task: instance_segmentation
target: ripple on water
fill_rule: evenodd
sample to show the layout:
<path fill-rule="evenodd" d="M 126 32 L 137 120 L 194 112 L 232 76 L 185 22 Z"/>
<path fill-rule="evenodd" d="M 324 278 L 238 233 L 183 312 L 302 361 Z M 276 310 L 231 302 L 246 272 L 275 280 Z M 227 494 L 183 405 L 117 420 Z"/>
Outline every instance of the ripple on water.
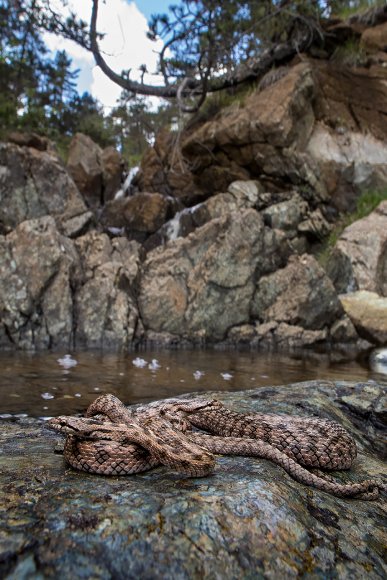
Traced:
<path fill-rule="evenodd" d="M 387 381 L 386 376 L 369 369 L 367 360 L 361 361 L 341 359 L 331 356 L 305 352 L 292 356 L 275 353 L 259 353 L 255 351 L 237 351 L 193 350 L 189 351 L 151 351 L 141 355 L 94 352 L 75 352 L 71 354 L 51 353 L 0 353 L 0 412 L 2 417 L 14 416 L 20 413 L 35 417 L 82 413 L 96 397 L 105 393 L 113 393 L 127 404 L 151 401 L 192 392 L 196 393 L 220 390 L 239 390 L 318 379 L 325 380 L 368 380 Z M 75 361 L 70 368 L 66 368 L 58 361 Z"/>

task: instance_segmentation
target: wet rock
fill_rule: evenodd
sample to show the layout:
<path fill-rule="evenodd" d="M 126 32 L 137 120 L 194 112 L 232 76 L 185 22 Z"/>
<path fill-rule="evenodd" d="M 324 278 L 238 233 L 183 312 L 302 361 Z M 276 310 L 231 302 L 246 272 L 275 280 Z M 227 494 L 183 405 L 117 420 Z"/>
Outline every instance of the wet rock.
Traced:
<path fill-rule="evenodd" d="M 254 342 L 261 347 L 272 349 L 283 349 L 287 350 L 314 347 L 326 343 L 328 336 L 328 332 L 326 328 L 321 330 L 308 330 L 299 325 L 282 322 L 278 322 L 273 320 L 273 321 L 256 324 L 256 338 Z"/>
<path fill-rule="evenodd" d="M 149 253 L 143 267 L 139 300 L 141 316 L 146 328 L 152 331 L 178 334 L 188 338 L 206 338 L 214 340 L 222 339 L 232 326 L 249 321 L 250 302 L 254 291 L 255 278 L 264 272 L 271 271 L 280 264 L 282 259 L 280 250 L 283 239 L 279 232 L 265 228 L 261 216 L 254 210 L 250 209 L 212 220 L 184 239 L 179 239 Z"/>
<path fill-rule="evenodd" d="M 341 499 L 297 483 L 278 466 L 260 458 L 217 457 L 214 474 L 204 478 L 187 479 L 164 468 L 133 476 L 107 478 L 74 471 L 65 465 L 61 456 L 54 453 L 55 442 L 62 439 L 37 420 L 25 419 L 14 422 L 1 421 L 1 493 L 0 572 L 2 577 L 17 578 L 28 577 L 163 578 L 243 578 L 251 576 L 297 578 L 301 576 L 362 579 L 365 575 L 372 580 L 384 577 L 385 517 L 383 499 L 371 502 Z M 267 387 L 239 393 L 210 393 L 235 410 L 286 413 L 297 415 L 317 415 L 339 421 L 356 439 L 360 453 L 350 471 L 333 474 L 344 482 L 385 475 L 384 464 L 378 456 L 386 427 L 374 419 L 376 409 L 386 394 L 385 387 L 376 384 L 318 381 L 278 387 Z"/>
<path fill-rule="evenodd" d="M 7 234 L 23 221 L 51 215 L 60 227 L 76 216 L 84 214 L 86 207 L 75 184 L 62 165 L 56 154 L 48 151 L 42 151 L 32 147 L 20 146 L 9 143 L 0 143 L 0 233 Z"/>
<path fill-rule="evenodd" d="M 353 341 L 357 341 L 359 337 L 353 324 L 351 320 L 348 316 L 344 315 L 341 319 L 337 320 L 332 326 L 330 330 L 330 334 L 331 338 L 334 342 L 343 343 L 349 343 Z"/>
<path fill-rule="evenodd" d="M 262 322 L 273 322 L 284 323 L 301 327 L 307 330 L 321 330 L 330 326 L 338 318 L 342 317 L 343 311 L 332 283 L 321 267 L 312 256 L 306 254 L 302 256 L 292 256 L 287 266 L 263 277 L 258 281 L 252 305 L 252 315 Z"/>
<path fill-rule="evenodd" d="M 142 192 L 128 198 L 113 200 L 107 203 L 101 215 L 101 221 L 105 227 L 124 227 L 133 232 L 138 232 L 150 234 L 155 232 L 164 224 L 173 203 L 172 199 L 158 193 L 150 193 Z"/>
<path fill-rule="evenodd" d="M 227 192 L 214 195 L 207 200 L 189 208 L 185 208 L 177 213 L 157 231 L 155 235 L 148 239 L 145 244 L 146 250 L 151 250 L 163 243 L 174 240 L 180 237 L 185 237 L 197 228 L 214 219 L 245 209 L 252 208 L 257 204 L 262 188 L 259 182 L 255 181 L 234 181 L 228 188 Z"/>
<path fill-rule="evenodd" d="M 387 200 L 380 203 L 376 210 L 347 227 L 341 235 L 332 252 L 327 265 L 327 272 L 339 293 L 352 292 L 358 290 L 364 290 L 387 296 Z"/>
<path fill-rule="evenodd" d="M 359 291 L 339 296 L 345 312 L 351 320 L 360 336 L 375 344 L 383 344 L 387 343 L 387 298 L 381 297 L 375 293 L 367 291 Z"/>

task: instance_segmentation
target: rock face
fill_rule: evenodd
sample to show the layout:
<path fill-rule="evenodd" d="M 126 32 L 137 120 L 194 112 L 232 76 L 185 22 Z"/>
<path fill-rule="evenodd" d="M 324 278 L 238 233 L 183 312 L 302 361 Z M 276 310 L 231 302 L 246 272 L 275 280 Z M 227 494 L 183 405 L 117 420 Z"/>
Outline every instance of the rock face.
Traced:
<path fill-rule="evenodd" d="M 113 198 L 114 194 L 118 191 L 122 182 L 122 178 L 125 165 L 121 156 L 114 148 L 110 147 L 103 150 L 87 136 L 77 132 L 70 145 L 67 166 L 68 170 L 79 190 L 90 207 L 96 207 Z"/>
<path fill-rule="evenodd" d="M 286 267 L 261 278 L 257 285 L 253 300 L 252 309 L 253 316 L 257 317 L 262 322 L 276 321 L 300 326 L 306 329 L 317 330 L 330 325 L 343 314 L 341 307 L 332 283 L 323 270 L 312 256 L 306 254 L 299 257 L 292 257 Z"/>
<path fill-rule="evenodd" d="M 208 191 L 213 189 L 222 191 L 231 182 L 237 178 L 246 179 L 251 175 L 257 176 L 263 173 L 272 176 L 284 176 L 289 170 L 289 160 L 282 155 L 282 148 L 288 148 L 292 143 L 292 148 L 304 146 L 312 130 L 314 118 L 311 102 L 314 89 L 310 66 L 301 64 L 290 71 L 274 85 L 261 92 L 256 92 L 246 99 L 243 107 L 226 109 L 219 114 L 217 118 L 206 123 L 184 139 L 182 151 L 185 157 L 190 160 L 195 160 L 195 174 L 202 189 Z M 245 175 L 236 177 L 235 173 L 238 167 L 244 168 Z"/>
<path fill-rule="evenodd" d="M 135 300 L 135 290 L 139 274 L 140 248 L 136 242 L 130 242 L 124 238 L 116 238 L 112 241 L 105 235 L 92 232 L 76 240 L 76 247 L 80 256 L 83 275 L 81 284 L 75 295 L 75 309 L 77 323 L 75 334 L 75 343 L 81 346 L 127 349 L 141 334 L 140 329 L 141 325 Z"/>
<path fill-rule="evenodd" d="M 360 290 L 365 290 L 379 294 L 387 297 L 387 199 L 379 205 L 376 210 L 366 217 L 355 222 L 345 229 L 338 241 L 330 257 L 327 270 L 334 283 L 337 290 L 342 293 Z"/>
<path fill-rule="evenodd" d="M 2 421 L 0 438 L 2 443 L 1 476 L 0 575 L 9 578 L 67 578 L 74 577 L 113 578 L 245 578 L 249 577 L 282 578 L 314 577 L 363 579 L 365 574 L 371 580 L 384 578 L 386 570 L 384 559 L 385 536 L 383 499 L 371 502 L 341 499 L 297 483 L 278 466 L 260 458 L 217 457 L 214 474 L 204 478 L 187 479 L 164 468 L 133 476 L 107 478 L 74 471 L 66 467 L 61 456 L 54 453 L 55 443 L 61 440 L 60 436 L 48 430 L 38 420 L 22 419 L 16 422 Z M 216 393 L 215 397 L 237 411 L 290 413 L 296 415 L 318 415 L 339 421 L 355 437 L 359 450 L 359 456 L 350 471 L 334 474 L 343 482 L 383 476 L 385 469 L 380 455 L 386 426 L 386 389 L 374 383 L 357 384 L 320 382 L 268 388 L 238 393 Z"/>
<path fill-rule="evenodd" d="M 8 233 L 23 221 L 39 218 L 48 214 L 54 217 L 62 229 L 68 228 L 68 236 L 73 232 L 72 221 L 79 218 L 86 223 L 91 218 L 74 182 L 68 174 L 55 154 L 51 152 L 39 150 L 33 147 L 20 146 L 9 143 L 0 143 L 0 234 Z"/>
<path fill-rule="evenodd" d="M 150 193 L 142 192 L 128 198 L 115 199 L 107 203 L 104 208 L 101 217 L 101 222 L 107 227 L 125 227 L 130 232 L 146 233 L 151 234 L 159 230 L 166 220 L 172 206 L 172 199 L 157 193 Z"/>
<path fill-rule="evenodd" d="M 1 346 L 13 345 L 23 348 L 28 348 L 35 344 L 39 349 L 62 344 L 68 345 L 71 339 L 73 322 L 72 311 L 72 291 L 70 285 L 71 272 L 77 267 L 77 259 L 72 241 L 59 234 L 52 217 L 44 217 L 39 219 L 23 222 L 9 236 L 0 236 L 1 256 L 0 308 L 2 315 Z"/>
<path fill-rule="evenodd" d="M 303 57 L 302 61 L 286 68 L 284 73 L 274 75 L 275 82 L 260 83 L 261 89 L 225 108 L 208 121 L 193 123 L 180 135 L 181 151 L 174 146 L 174 153 L 185 167 L 185 181 L 191 176 L 191 192 L 195 187 L 204 197 L 227 190 L 229 184 L 236 180 L 257 179 L 267 184 L 268 191 L 278 192 L 301 186 L 305 200 L 328 204 L 340 211 L 353 211 L 358 193 L 365 189 L 385 187 L 387 182 L 387 160 L 385 143 L 387 138 L 387 96 L 385 67 L 383 62 L 368 68 L 344 68 L 336 63 Z M 174 174 L 165 146 L 161 155 L 156 145 L 143 159 L 139 188 L 145 191 L 161 191 L 178 196 L 181 189 L 181 183 L 172 184 L 171 178 Z M 376 35 L 378 27 L 368 29 Z M 169 181 L 166 190 L 163 184 Z"/>
<path fill-rule="evenodd" d="M 77 239 L 76 244 L 58 232 L 54 219 L 49 216 L 24 222 L 7 236 L 0 236 L 0 303 L 1 319 L 0 342 L 1 347 L 35 348 L 66 347 L 77 346 L 127 348 L 133 339 L 138 326 L 138 315 L 134 300 L 135 288 L 138 273 L 139 251 L 137 245 L 123 238 L 116 238 L 112 243 L 106 235 L 91 233 Z"/>
<path fill-rule="evenodd" d="M 266 229 L 259 214 L 253 210 L 245 210 L 238 214 L 229 214 L 224 217 L 214 219 L 184 239 L 179 239 L 167 246 L 150 252 L 144 264 L 139 301 L 141 316 L 146 328 L 152 331 L 173 333 L 191 338 L 203 339 L 209 336 L 219 340 L 223 338 L 230 327 L 248 321 L 249 317 L 250 302 L 254 291 L 254 280 L 259 275 L 272 270 L 279 265 L 280 254 L 279 249 L 283 238 L 280 233 Z"/>
<path fill-rule="evenodd" d="M 166 195 L 172 195 L 181 201 L 186 202 L 189 206 L 203 196 L 203 192 L 194 182 L 193 176 L 181 154 L 178 140 L 175 135 L 166 130 L 162 130 L 157 137 L 154 146 L 149 149 L 145 154 L 141 162 L 140 170 L 135 178 L 134 183 L 141 191 L 159 193 Z"/>
<path fill-rule="evenodd" d="M 361 291 L 375 293 L 382 301 L 387 295 L 387 200 L 370 215 L 348 227 L 340 238 L 329 261 L 326 274 L 315 258 L 341 212 L 353 209 L 360 191 L 371 188 L 387 191 L 387 110 L 386 57 L 383 44 L 387 13 L 379 7 L 368 19 L 328 22 L 333 47 L 350 37 L 359 41 L 364 66 L 340 64 L 328 42 L 325 56 L 313 45 L 307 53 L 269 71 L 249 93 L 236 93 L 234 102 L 211 115 L 214 99 L 178 133 L 162 131 L 144 157 L 134 183 L 122 187 L 123 160 L 113 148 L 103 150 L 84 135 L 77 134 L 71 144 L 67 168 L 63 167 L 48 140 L 33 134 L 12 134 L 9 143 L 0 145 L 0 296 L 0 345 L 11 348 L 47 348 L 67 345 L 127 349 L 148 342 L 177 345 L 220 342 L 270 348 L 336 346 L 340 343 L 363 348 L 366 340 L 379 344 L 385 340 L 384 327 L 379 327 L 375 318 L 376 298 L 368 313 L 348 305 L 354 298 L 340 295 Z"/>
<path fill-rule="evenodd" d="M 359 335 L 372 343 L 383 344 L 387 343 L 387 299 L 387 201 L 383 201 L 376 210 L 364 218 L 355 222 L 344 230 L 333 250 L 327 265 L 327 271 L 340 295 L 340 299 L 345 311 L 355 327 Z"/>

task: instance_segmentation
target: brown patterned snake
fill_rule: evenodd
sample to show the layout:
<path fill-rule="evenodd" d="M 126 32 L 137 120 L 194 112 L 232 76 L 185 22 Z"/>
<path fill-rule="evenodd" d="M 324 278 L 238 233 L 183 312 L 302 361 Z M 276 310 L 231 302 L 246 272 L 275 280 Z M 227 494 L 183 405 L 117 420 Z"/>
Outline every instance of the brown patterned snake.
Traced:
<path fill-rule="evenodd" d="M 207 475 L 214 469 L 215 461 L 213 454 L 255 456 L 270 460 L 283 467 L 288 474 L 301 483 L 312 486 L 340 497 L 354 497 L 360 499 L 376 499 L 385 485 L 377 481 L 369 480 L 357 483 L 340 484 L 327 475 L 311 473 L 308 468 L 320 468 L 329 470 L 350 469 L 357 452 L 355 442 L 342 426 L 330 420 L 313 417 L 298 417 L 257 413 L 247 414 L 233 412 L 215 400 L 172 400 L 162 403 L 152 403 L 131 412 L 113 395 L 104 395 L 97 398 L 87 410 L 85 418 L 67 417 L 57 417 L 49 421 L 49 427 L 67 435 L 64 451 L 64 457 L 70 465 L 79 470 L 106 475 L 124 475 L 144 471 L 161 464 L 166 465 L 190 477 Z M 206 433 L 192 431 L 192 426 L 208 432 Z"/>

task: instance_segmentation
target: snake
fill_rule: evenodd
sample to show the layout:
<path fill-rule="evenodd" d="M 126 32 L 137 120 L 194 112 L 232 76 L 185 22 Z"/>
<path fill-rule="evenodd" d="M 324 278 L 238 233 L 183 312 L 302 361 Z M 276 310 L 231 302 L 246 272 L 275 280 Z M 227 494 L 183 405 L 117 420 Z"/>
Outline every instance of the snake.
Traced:
<path fill-rule="evenodd" d="M 385 491 L 387 487 L 383 482 L 371 479 L 358 482 L 340 483 L 325 472 L 331 470 L 350 470 L 357 455 L 356 441 L 338 422 L 318 417 L 303 417 L 281 414 L 236 412 L 214 399 L 173 399 L 140 406 L 135 410 L 128 410 L 118 398 L 110 393 L 98 397 L 88 408 L 84 417 L 60 416 L 48 420 L 48 427 L 66 436 L 63 453 L 66 461 L 73 468 L 93 474 L 108 475 L 127 475 L 143 472 L 160 465 L 164 465 L 188 477 L 203 477 L 211 474 L 215 467 L 215 455 L 232 455 L 258 457 L 269 460 L 280 466 L 296 481 L 340 497 L 370 500 L 378 498 L 380 491 Z"/>

